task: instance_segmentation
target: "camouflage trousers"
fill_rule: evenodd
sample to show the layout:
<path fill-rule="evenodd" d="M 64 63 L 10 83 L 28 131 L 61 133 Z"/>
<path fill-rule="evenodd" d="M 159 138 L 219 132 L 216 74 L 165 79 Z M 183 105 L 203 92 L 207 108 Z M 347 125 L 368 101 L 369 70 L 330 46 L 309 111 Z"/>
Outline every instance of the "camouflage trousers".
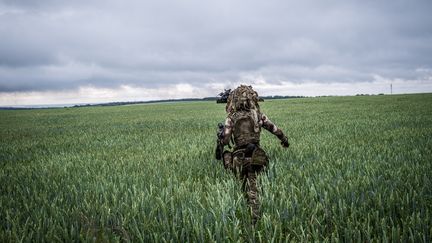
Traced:
<path fill-rule="evenodd" d="M 259 195 L 258 176 L 261 171 L 263 171 L 264 167 L 257 165 L 251 165 L 251 157 L 244 157 L 236 155 L 236 153 L 228 153 L 224 153 L 224 164 L 225 168 L 231 170 L 235 175 L 238 179 L 242 181 L 242 189 L 245 195 L 251 213 L 252 219 L 252 223 L 255 224 L 260 217 L 260 208 Z"/>

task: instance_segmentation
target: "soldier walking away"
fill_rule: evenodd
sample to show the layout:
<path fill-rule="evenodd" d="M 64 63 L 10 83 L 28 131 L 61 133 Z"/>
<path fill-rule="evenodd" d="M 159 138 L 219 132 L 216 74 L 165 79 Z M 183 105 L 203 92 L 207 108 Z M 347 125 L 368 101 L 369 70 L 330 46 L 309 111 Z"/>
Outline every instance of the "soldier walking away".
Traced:
<path fill-rule="evenodd" d="M 261 112 L 258 104 L 259 98 L 257 92 L 253 90 L 251 86 L 241 85 L 231 92 L 228 98 L 226 108 L 227 116 L 224 127 L 220 124 L 220 131 L 218 134 L 218 143 L 216 153 L 216 159 L 223 159 L 224 167 L 232 171 L 242 182 L 242 187 L 246 197 L 251 212 L 252 222 L 254 225 L 260 217 L 260 207 L 258 191 L 257 178 L 258 174 L 264 170 L 268 165 L 269 161 L 265 152 L 260 146 L 260 139 L 261 127 L 274 134 L 280 140 L 283 147 L 288 148 L 289 146 L 288 139 L 280 129 L 273 123 L 269 119 L 265 114 Z M 232 152 L 227 150 L 223 151 L 225 145 L 230 146 L 230 141 L 233 141 L 234 146 Z"/>

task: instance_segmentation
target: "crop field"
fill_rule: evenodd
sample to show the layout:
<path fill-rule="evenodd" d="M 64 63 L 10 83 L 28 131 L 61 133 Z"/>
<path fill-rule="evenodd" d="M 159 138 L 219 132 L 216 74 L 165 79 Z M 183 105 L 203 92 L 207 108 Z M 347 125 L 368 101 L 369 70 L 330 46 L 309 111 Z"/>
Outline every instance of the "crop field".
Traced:
<path fill-rule="evenodd" d="M 270 167 L 260 178 L 261 220 L 252 228 L 249 211 L 239 182 L 214 157 L 217 123 L 225 119 L 224 105 L 213 102 L 182 102 L 123 106 L 0 111 L 0 242 L 39 241 L 57 242 L 86 241 L 207 242 L 350 241 L 362 242 L 387 241 L 430 242 L 432 238 L 432 94 L 305 98 L 301 99 L 269 100 L 261 103 L 261 110 L 288 135 L 291 146 L 287 149 L 282 148 L 277 138 L 266 131 L 262 132 L 261 143 L 270 158 Z"/>

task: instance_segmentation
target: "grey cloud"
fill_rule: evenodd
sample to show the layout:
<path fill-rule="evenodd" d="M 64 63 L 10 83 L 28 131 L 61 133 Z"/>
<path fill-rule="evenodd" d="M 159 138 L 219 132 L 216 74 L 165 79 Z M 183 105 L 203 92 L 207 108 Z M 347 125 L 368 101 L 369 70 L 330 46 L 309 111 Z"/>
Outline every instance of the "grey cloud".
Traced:
<path fill-rule="evenodd" d="M 114 87 L 125 84 L 153 87 L 176 83 L 186 83 L 201 85 L 210 82 L 234 82 L 248 75 L 263 76 L 271 84 L 283 81 L 300 82 L 349 82 L 372 81 L 375 74 L 392 78 L 413 79 L 419 78 L 416 68 L 432 68 L 432 32 L 430 11 L 432 7 L 431 1 L 318 1 L 269 1 L 231 1 L 205 2 L 192 0 L 188 1 L 76 1 L 66 2 L 46 0 L 32 1 L 0 1 L 0 92 L 16 91 L 72 89 L 87 85 L 99 87 Z"/>

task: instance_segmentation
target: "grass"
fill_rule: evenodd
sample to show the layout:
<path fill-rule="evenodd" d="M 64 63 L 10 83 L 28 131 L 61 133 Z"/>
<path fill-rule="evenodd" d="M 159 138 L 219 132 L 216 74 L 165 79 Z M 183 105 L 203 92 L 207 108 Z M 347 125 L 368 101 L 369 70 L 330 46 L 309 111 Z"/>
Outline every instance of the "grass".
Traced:
<path fill-rule="evenodd" d="M 0 242 L 33 241 L 171 241 L 177 242 L 242 241 L 397 241 L 430 242 L 432 237 L 432 163 L 432 94 L 356 97 L 328 97 L 264 101 L 261 105 L 263 111 L 290 137 L 290 149 L 283 149 L 275 137 L 264 131 L 262 135 L 262 146 L 267 152 L 271 160 L 269 170 L 260 177 L 262 209 L 262 218 L 253 229 L 250 224 L 250 218 L 239 182 L 214 159 L 216 125 L 225 119 L 224 106 L 209 102 L 186 102 L 110 107 L 67 108 L 38 110 L 0 111 Z"/>

